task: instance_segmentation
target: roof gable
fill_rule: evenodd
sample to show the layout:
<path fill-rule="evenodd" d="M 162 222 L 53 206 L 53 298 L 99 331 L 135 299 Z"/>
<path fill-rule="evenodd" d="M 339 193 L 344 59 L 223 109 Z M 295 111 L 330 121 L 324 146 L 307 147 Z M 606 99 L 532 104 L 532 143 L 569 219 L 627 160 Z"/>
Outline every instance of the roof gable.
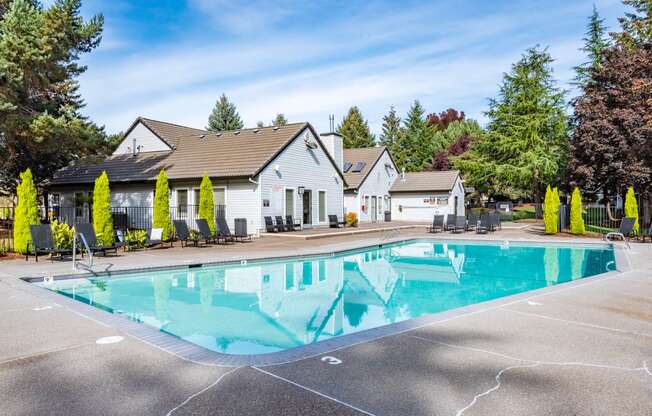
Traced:
<path fill-rule="evenodd" d="M 395 164 L 391 155 L 385 146 L 381 146 L 377 147 L 344 149 L 343 154 L 343 163 L 351 163 L 354 167 L 358 161 L 365 164 L 359 172 L 353 172 L 353 167 L 343 174 L 348 186 L 347 190 L 352 190 L 359 189 L 374 168 L 385 152 L 388 154 L 395 170 L 397 169 Z"/>

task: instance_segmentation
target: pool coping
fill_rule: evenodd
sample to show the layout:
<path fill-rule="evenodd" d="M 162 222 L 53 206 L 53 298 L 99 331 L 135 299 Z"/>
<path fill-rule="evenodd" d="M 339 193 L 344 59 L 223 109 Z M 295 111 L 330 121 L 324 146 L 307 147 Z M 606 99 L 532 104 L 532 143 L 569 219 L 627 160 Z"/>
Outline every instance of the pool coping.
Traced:
<path fill-rule="evenodd" d="M 372 341 L 461 317 L 474 314 L 564 290 L 591 284 L 616 277 L 631 270 L 628 254 L 623 247 L 611 244 L 616 260 L 617 270 L 581 279 L 532 290 L 419 317 L 391 324 L 339 336 L 309 344 L 276 352 L 262 354 L 240 355 L 222 353 L 210 350 L 150 326 L 73 299 L 32 283 L 25 285 L 33 293 L 103 325 L 120 331 L 147 344 L 183 359 L 203 365 L 233 367 L 238 366 L 262 366 L 279 364 L 296 361 L 328 353 L 359 344 Z M 321 255 L 330 256 L 336 254 L 353 252 L 372 247 L 379 247 L 418 241 L 443 241 L 436 238 L 421 237 L 405 239 L 381 244 L 370 244 L 351 249 L 310 254 L 246 260 L 254 263 L 274 260 L 297 259 Z M 503 240 L 515 243 L 527 243 L 564 246 L 573 245 L 594 245 L 598 243 L 580 243 L 512 240 Z M 131 273 L 135 271 L 169 269 L 175 266 L 122 270 L 117 271 L 109 276 Z M 97 276 L 97 274 L 89 274 L 61 275 L 54 279 L 73 279 Z M 486 243 L 490 240 L 470 239 L 442 240 L 448 242 L 465 242 Z M 214 265 L 240 264 L 241 261 L 227 261 L 205 264 Z M 20 279 L 31 283 L 44 279 L 33 277 Z M 492 240 L 493 243 L 501 243 L 501 240 Z M 180 264 L 176 267 L 188 266 L 188 264 Z"/>

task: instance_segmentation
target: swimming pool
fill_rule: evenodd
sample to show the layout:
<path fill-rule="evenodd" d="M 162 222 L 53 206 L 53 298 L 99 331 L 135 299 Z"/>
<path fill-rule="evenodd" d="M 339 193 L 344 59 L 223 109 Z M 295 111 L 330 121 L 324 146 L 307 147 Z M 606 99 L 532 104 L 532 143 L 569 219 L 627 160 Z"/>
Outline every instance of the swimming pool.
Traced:
<path fill-rule="evenodd" d="M 125 273 L 110 277 L 65 279 L 39 284 L 61 294 L 152 327 L 210 350 L 228 354 L 262 354 L 286 350 L 337 337 L 406 320 L 615 270 L 615 258 L 613 248 L 607 245 L 588 245 L 576 246 L 426 241 L 417 240 L 323 256 L 198 267 L 178 267 L 158 271 Z"/>

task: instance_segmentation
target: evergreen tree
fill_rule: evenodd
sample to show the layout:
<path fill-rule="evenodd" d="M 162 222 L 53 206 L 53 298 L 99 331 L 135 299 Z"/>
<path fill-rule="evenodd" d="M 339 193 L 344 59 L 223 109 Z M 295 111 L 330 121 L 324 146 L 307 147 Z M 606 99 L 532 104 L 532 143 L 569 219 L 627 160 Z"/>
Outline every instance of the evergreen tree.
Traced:
<path fill-rule="evenodd" d="M 273 126 L 283 126 L 287 124 L 288 124 L 288 122 L 283 113 L 278 113 L 272 123 Z"/>
<path fill-rule="evenodd" d="M 567 122 L 565 112 L 564 92 L 558 89 L 552 75 L 552 59 L 547 51 L 532 48 L 527 50 L 520 61 L 513 65 L 510 73 L 504 75 L 499 97 L 491 100 L 486 114 L 490 120 L 486 134 L 475 142 L 471 150 L 453 162 L 455 167 L 466 173 L 465 181 L 480 191 L 507 195 L 513 198 L 532 197 L 537 204 L 541 201 L 542 184 L 555 182 L 565 171 L 567 150 Z"/>
<path fill-rule="evenodd" d="M 13 192 L 18 182 L 20 173 L 30 167 L 36 184 L 51 177 L 56 170 L 79 158 L 98 153 L 107 154 L 104 130 L 86 119 L 79 113 L 84 104 L 78 90 L 77 77 L 86 71 L 86 66 L 77 64 L 80 57 L 90 52 L 99 45 L 104 18 L 99 14 L 85 21 L 80 14 L 81 0 L 58 0 L 46 9 L 41 2 L 26 0 L 0 0 L 0 189 Z"/>
<path fill-rule="evenodd" d="M 114 242 L 114 237 L 113 218 L 111 210 L 111 200 L 108 176 L 104 170 L 101 175 L 95 180 L 93 195 L 93 202 L 92 206 L 93 214 L 93 224 L 97 239 L 98 245 L 111 246 Z"/>
<path fill-rule="evenodd" d="M 573 191 L 571 199 L 570 220 L 570 229 L 571 233 L 577 235 L 581 235 L 585 233 L 585 225 L 582 214 L 582 205 L 581 194 L 579 188 L 575 187 Z"/>
<path fill-rule="evenodd" d="M 636 219 L 634 224 L 633 233 L 638 236 L 639 232 L 639 219 L 638 206 L 635 194 L 633 187 L 629 187 L 626 194 L 625 204 L 624 211 L 625 217 L 632 218 Z"/>
<path fill-rule="evenodd" d="M 206 219 L 209 225 L 211 232 L 215 233 L 216 229 L 215 218 L 215 209 L 212 183 L 207 174 L 204 174 L 200 187 L 200 197 L 198 218 L 202 219 Z"/>
<path fill-rule="evenodd" d="M 263 128 L 264 126 L 264 125 L 263 121 L 257 121 L 256 126 L 257 124 L 257 128 Z"/>
<path fill-rule="evenodd" d="M 624 4 L 633 8 L 635 12 L 630 12 L 619 18 L 619 22 L 622 28 L 622 32 L 614 33 L 612 35 L 620 44 L 630 49 L 634 49 L 646 44 L 652 43 L 652 0 L 623 0 Z"/>
<path fill-rule="evenodd" d="M 393 153 L 399 135 L 401 132 L 401 121 L 400 117 L 398 117 L 394 107 L 392 105 L 388 114 L 383 117 L 382 133 L 380 137 L 380 141 L 381 145 L 386 146 Z"/>
<path fill-rule="evenodd" d="M 406 171 L 415 172 L 423 170 L 431 161 L 435 150 L 433 141 L 435 130 L 427 121 L 424 117 L 425 111 L 418 100 L 415 100 L 408 112 L 404 121 L 404 136 L 399 141 L 401 144 L 401 150 L 404 154 L 404 167 Z"/>
<path fill-rule="evenodd" d="M 154 199 L 153 226 L 155 228 L 162 228 L 163 230 L 162 236 L 163 240 L 168 240 L 172 238 L 174 233 L 174 229 L 170 218 L 169 191 L 168 177 L 164 169 L 161 169 L 157 178 Z"/>
<path fill-rule="evenodd" d="M 238 130 L 243 128 L 243 123 L 237 110 L 235 105 L 229 101 L 225 94 L 222 94 L 216 103 L 214 108 L 209 116 L 207 130 L 214 131 L 221 131 Z"/>
<path fill-rule="evenodd" d="M 352 106 L 347 115 L 342 122 L 337 128 L 336 132 L 343 137 L 343 144 L 344 148 L 354 148 L 373 147 L 375 144 L 375 136 L 370 131 L 367 120 L 365 120 L 357 106 Z"/>
<path fill-rule="evenodd" d="M 583 39 L 585 43 L 580 50 L 585 53 L 589 61 L 575 68 L 577 75 L 575 80 L 578 84 L 583 85 L 590 79 L 588 68 L 594 68 L 599 69 L 602 64 L 602 54 L 610 45 L 609 39 L 606 36 L 606 27 L 604 23 L 604 19 L 601 19 L 594 4 L 592 14 L 589 18 L 586 34 Z"/>
<path fill-rule="evenodd" d="M 14 249 L 17 253 L 25 254 L 31 241 L 31 237 L 29 229 L 29 225 L 40 224 L 37 200 L 37 192 L 30 168 L 20 174 L 20 180 L 16 191 L 18 199 L 14 214 L 14 227 L 13 231 Z"/>
<path fill-rule="evenodd" d="M 544 206 L 544 216 L 545 234 L 556 234 L 558 230 L 558 207 L 556 201 L 554 190 L 553 191 L 548 184 L 545 195 Z"/>

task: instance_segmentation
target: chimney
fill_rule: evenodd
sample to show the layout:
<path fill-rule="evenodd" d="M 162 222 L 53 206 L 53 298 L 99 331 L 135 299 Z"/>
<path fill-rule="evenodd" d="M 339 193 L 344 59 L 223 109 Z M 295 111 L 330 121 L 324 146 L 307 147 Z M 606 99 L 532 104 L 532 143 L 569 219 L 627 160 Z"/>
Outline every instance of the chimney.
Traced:
<path fill-rule="evenodd" d="M 342 136 L 334 132 L 320 134 L 320 139 L 335 162 L 339 170 L 341 171 L 343 166 L 343 141 Z"/>
<path fill-rule="evenodd" d="M 137 144 L 135 136 L 133 139 L 132 148 L 132 156 L 136 156 L 138 151 L 137 148 L 136 144 Z"/>

